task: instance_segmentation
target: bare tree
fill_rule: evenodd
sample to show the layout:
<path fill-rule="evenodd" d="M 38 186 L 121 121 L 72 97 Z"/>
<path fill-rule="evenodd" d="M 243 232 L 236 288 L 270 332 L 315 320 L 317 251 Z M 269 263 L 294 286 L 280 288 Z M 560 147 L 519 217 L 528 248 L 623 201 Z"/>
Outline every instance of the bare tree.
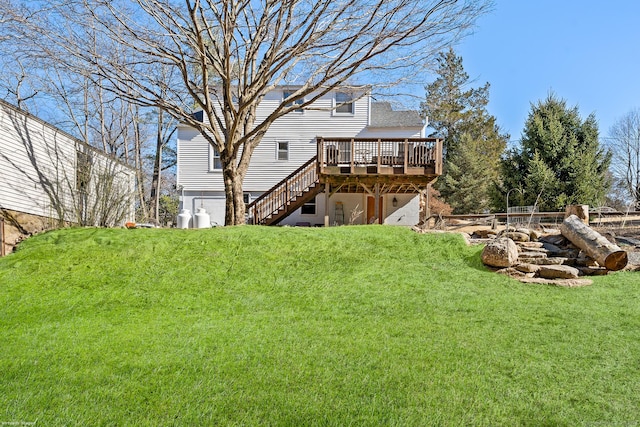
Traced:
<path fill-rule="evenodd" d="M 629 112 L 615 123 L 611 128 L 609 137 L 608 144 L 613 154 L 611 169 L 615 178 L 621 181 L 628 194 L 633 201 L 636 210 L 640 210 L 640 110 L 636 109 Z"/>
<path fill-rule="evenodd" d="M 7 98 L 14 101 L 21 109 L 28 110 L 117 159 L 135 166 L 138 170 L 136 174 L 140 220 L 158 222 L 158 205 L 162 187 L 167 193 L 165 182 L 171 181 L 170 177 L 161 177 L 162 170 L 175 164 L 175 152 L 170 144 L 175 126 L 175 120 L 157 108 L 143 108 L 107 89 L 108 81 L 96 85 L 95 77 L 87 70 L 71 69 L 51 54 L 56 51 L 42 48 L 43 39 L 32 31 L 43 22 L 36 23 L 39 14 L 52 13 L 52 8 L 40 9 L 34 7 L 33 13 L 18 2 L 0 2 L 0 23 L 5 24 L 0 29 L 0 63 L 7 72 L 0 74 L 0 96 L 4 93 Z M 96 57 L 99 47 L 115 58 L 126 56 L 127 46 L 102 42 L 94 25 L 88 25 L 83 28 L 84 47 Z M 166 67 L 157 68 L 168 76 L 173 70 Z M 52 4 L 39 2 L 39 6 Z"/>
<path fill-rule="evenodd" d="M 244 223 L 243 181 L 253 152 L 272 123 L 294 109 L 305 108 L 336 87 L 352 84 L 358 80 L 374 87 L 401 82 L 431 65 L 439 52 L 467 32 L 478 17 L 490 8 L 491 0 L 266 0 L 259 1 L 239 0 L 51 0 L 45 13 L 31 11 L 22 30 L 46 39 L 40 45 L 46 56 L 61 61 L 67 69 L 89 73 L 94 83 L 140 105 L 160 108 L 178 120 L 199 130 L 219 154 L 222 165 L 226 197 L 226 224 Z M 295 84 L 297 89 L 265 118 L 256 118 L 256 108 L 266 94 L 281 84 Z M 177 79 L 167 81 L 157 67 L 170 67 Z M 194 110 L 203 110 L 205 120 L 199 121 L 192 114 Z M 110 55 L 115 45 L 126 55 Z"/>

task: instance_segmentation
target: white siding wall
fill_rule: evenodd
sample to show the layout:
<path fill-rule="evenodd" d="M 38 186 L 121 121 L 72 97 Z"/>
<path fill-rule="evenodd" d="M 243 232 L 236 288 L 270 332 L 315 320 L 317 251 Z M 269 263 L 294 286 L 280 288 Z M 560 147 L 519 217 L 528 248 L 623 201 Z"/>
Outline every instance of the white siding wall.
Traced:
<path fill-rule="evenodd" d="M 75 143 L 64 134 L 30 117 L 23 114 L 0 102 L 0 207 L 21 212 L 48 217 L 58 218 L 56 207 L 69 215 L 72 210 L 72 196 L 68 190 L 71 184 L 75 187 Z"/>
<path fill-rule="evenodd" d="M 136 199 L 135 186 L 136 179 L 134 170 L 115 160 L 97 151 L 84 149 L 90 153 L 92 161 L 91 170 L 86 192 L 87 196 L 84 200 L 85 205 L 82 213 L 79 209 L 80 203 L 78 197 L 82 196 L 81 191 L 72 191 L 77 214 L 76 221 L 81 217 L 86 225 L 108 226 L 119 225 L 129 221 L 135 221 L 135 203 Z"/>
<path fill-rule="evenodd" d="M 356 101 L 354 115 L 336 115 L 332 113 L 333 94 L 328 94 L 314 103 L 314 109 L 299 113 L 293 112 L 275 121 L 271 126 L 254 152 L 244 185 L 245 191 L 266 191 L 316 154 L 316 136 L 335 137 L 352 137 L 358 135 L 367 125 L 369 114 L 369 104 L 367 96 Z M 187 127 L 180 127 L 178 131 L 178 183 L 187 191 L 224 191 L 222 171 L 210 171 L 209 167 L 210 163 L 211 149 L 203 137 L 194 129 Z M 283 91 L 274 91 L 266 96 L 258 108 L 257 121 L 261 121 L 282 102 Z M 289 160 L 285 161 L 277 160 L 277 141 L 289 141 Z"/>
<path fill-rule="evenodd" d="M 178 155 L 177 178 L 177 185 L 183 187 L 185 191 L 204 191 L 216 189 L 223 190 L 222 172 L 211 172 L 209 169 L 209 155 L 210 147 L 208 143 L 200 133 L 193 128 L 183 127 L 178 128 L 177 155 Z"/>
<path fill-rule="evenodd" d="M 76 221 L 77 195 L 76 188 L 76 148 L 79 142 L 56 128 L 7 104 L 0 102 L 0 208 L 46 217 Z M 117 174 L 118 185 L 133 194 L 135 176 L 131 170 L 125 166 L 108 162 Z M 96 170 L 106 165 L 106 158 L 96 152 L 92 152 Z M 128 212 L 127 219 L 133 219 L 134 209 L 132 199 L 127 207 Z"/>

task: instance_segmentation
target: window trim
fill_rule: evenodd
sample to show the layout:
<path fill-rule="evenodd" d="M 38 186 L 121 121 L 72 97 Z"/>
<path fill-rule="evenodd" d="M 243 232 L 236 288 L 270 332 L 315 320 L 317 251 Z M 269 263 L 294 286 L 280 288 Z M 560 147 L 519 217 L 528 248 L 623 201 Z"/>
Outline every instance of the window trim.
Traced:
<path fill-rule="evenodd" d="M 209 170 L 212 172 L 220 172 L 223 170 L 222 165 L 220 158 L 220 155 L 215 147 L 209 145 L 210 149 L 209 152 L 210 156 L 209 163 Z M 215 167 L 218 163 L 219 167 Z"/>
<path fill-rule="evenodd" d="M 284 102 L 288 97 L 292 95 L 296 91 L 283 90 L 283 96 L 282 101 Z M 284 105 L 288 107 L 295 104 L 300 105 L 304 103 L 304 98 L 295 101 L 289 102 Z M 304 113 L 304 109 L 300 108 L 295 108 L 292 112 L 300 114 Z"/>
<path fill-rule="evenodd" d="M 289 141 L 281 140 L 276 140 L 276 161 L 289 161 L 290 157 L 290 143 Z M 280 147 L 282 146 L 279 144 L 286 144 L 286 151 L 282 151 Z M 286 158 L 281 158 L 279 154 L 284 153 L 286 154 Z"/>
<path fill-rule="evenodd" d="M 300 207 L 300 214 L 303 215 L 311 215 L 315 216 L 317 213 L 317 201 L 315 196 L 312 200 L 304 204 Z M 304 212 L 305 207 L 309 208 L 313 207 L 313 212 Z"/>
<path fill-rule="evenodd" d="M 354 95 L 352 93 L 344 91 L 336 91 L 333 97 L 333 107 L 332 112 L 334 116 L 354 116 L 356 108 L 355 103 L 356 100 Z M 338 111 L 338 108 L 343 108 L 350 105 L 351 106 L 350 111 Z M 338 100 L 339 96 L 344 96 L 349 98 L 351 102 L 347 102 L 344 100 Z"/>

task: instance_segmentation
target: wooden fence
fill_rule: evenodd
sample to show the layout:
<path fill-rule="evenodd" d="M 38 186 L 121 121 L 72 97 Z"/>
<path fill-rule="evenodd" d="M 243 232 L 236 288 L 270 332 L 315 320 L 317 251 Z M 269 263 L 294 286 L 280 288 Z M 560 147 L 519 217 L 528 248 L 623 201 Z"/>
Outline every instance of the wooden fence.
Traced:
<path fill-rule="evenodd" d="M 472 223 L 467 225 L 478 224 L 507 223 L 507 215 L 510 223 L 527 224 L 533 224 L 558 225 L 565 219 L 566 212 L 534 212 L 532 213 L 499 213 L 483 214 L 451 215 L 431 216 L 437 221 L 444 221 L 445 224 L 451 224 L 465 222 Z M 590 212 L 589 219 L 590 226 L 615 228 L 628 227 L 640 227 L 640 212 Z"/>

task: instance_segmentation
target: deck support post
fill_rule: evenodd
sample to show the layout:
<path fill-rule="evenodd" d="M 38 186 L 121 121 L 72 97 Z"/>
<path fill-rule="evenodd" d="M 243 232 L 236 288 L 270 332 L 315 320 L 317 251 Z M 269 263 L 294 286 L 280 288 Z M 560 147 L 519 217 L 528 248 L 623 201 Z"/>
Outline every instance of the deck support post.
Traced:
<path fill-rule="evenodd" d="M 381 224 L 381 219 L 379 214 L 379 210 L 380 206 L 379 207 L 380 200 L 379 202 L 380 194 L 379 183 L 376 183 L 375 186 L 374 207 L 375 216 L 377 220 L 375 221 L 379 224 Z"/>
<path fill-rule="evenodd" d="M 329 227 L 329 203 L 330 191 L 330 187 L 329 183 L 325 183 L 325 187 L 324 191 L 325 197 L 325 206 L 324 221 L 324 225 L 325 227 Z"/>

